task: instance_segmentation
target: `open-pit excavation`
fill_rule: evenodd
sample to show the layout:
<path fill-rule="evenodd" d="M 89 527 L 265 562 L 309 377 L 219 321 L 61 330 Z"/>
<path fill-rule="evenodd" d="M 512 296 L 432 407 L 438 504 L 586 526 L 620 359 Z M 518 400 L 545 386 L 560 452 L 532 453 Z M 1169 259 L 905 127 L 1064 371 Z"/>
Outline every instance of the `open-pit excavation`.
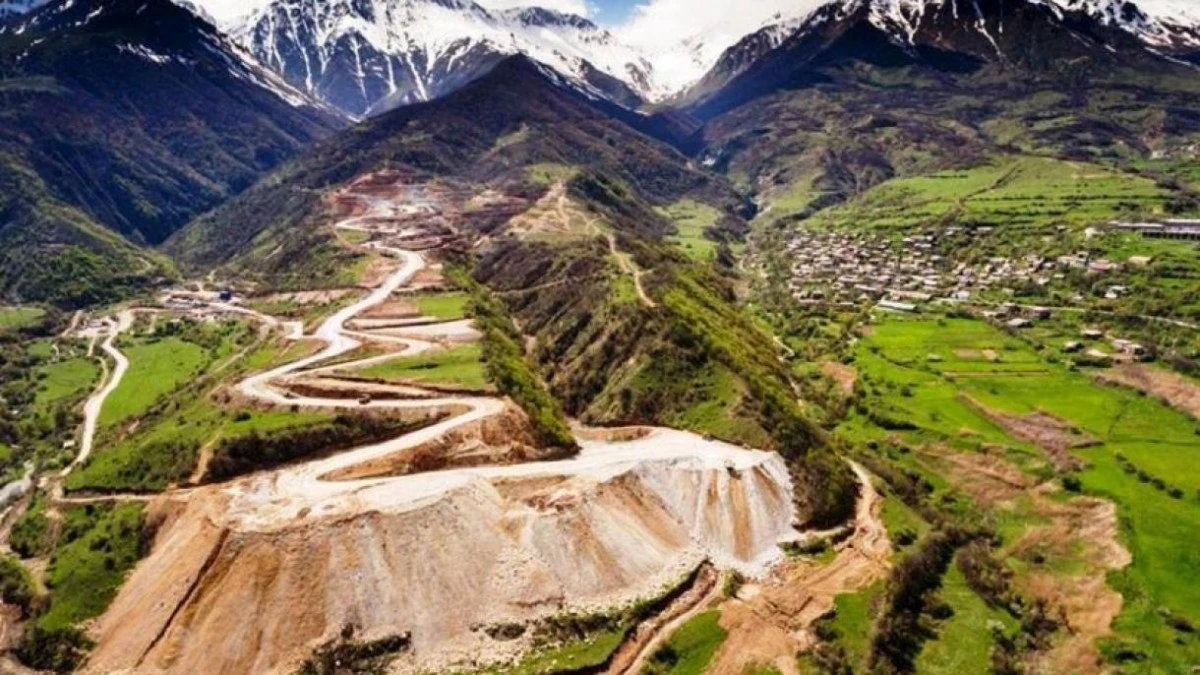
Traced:
<path fill-rule="evenodd" d="M 374 239 L 366 245 L 403 263 L 374 292 L 328 317 L 311 337 L 326 344 L 320 352 L 247 378 L 235 387 L 241 396 L 260 405 L 330 410 L 436 411 L 446 415 L 437 423 L 388 441 L 227 483 L 165 493 L 147 506 L 147 520 L 157 528 L 153 546 L 91 632 L 98 645 L 83 669 L 88 672 L 291 672 L 317 648 L 337 639 L 349 626 L 361 640 L 404 635 L 409 648 L 392 666 L 399 672 L 447 672 L 515 658 L 532 648 L 531 634 L 495 637 L 492 626 L 524 625 L 567 612 L 603 611 L 658 594 L 705 563 L 760 577 L 782 556 L 778 543 L 796 538 L 791 479 L 781 457 L 666 429 L 636 429 L 617 435 L 599 430 L 580 430 L 580 452 L 572 459 L 455 468 L 395 476 L 394 460 L 448 435 L 466 433 L 515 410 L 512 403 L 500 397 L 414 393 L 414 387 L 377 385 L 371 398 L 311 396 L 295 384 L 370 363 L 440 349 L 440 345 L 393 328 L 385 333 L 354 323 L 355 318 L 385 302 L 427 266 L 423 255 Z M 394 213 L 392 203 L 372 197 L 360 201 L 361 212 L 338 227 L 367 229 L 375 237 L 405 233 L 376 226 Z M 393 354 L 327 364 L 356 350 L 366 341 L 403 347 Z M 113 389 L 124 371 L 118 369 L 100 397 Z M 98 402 L 86 408 L 91 425 L 101 406 Z M 270 326 L 283 323 L 260 315 Z"/>

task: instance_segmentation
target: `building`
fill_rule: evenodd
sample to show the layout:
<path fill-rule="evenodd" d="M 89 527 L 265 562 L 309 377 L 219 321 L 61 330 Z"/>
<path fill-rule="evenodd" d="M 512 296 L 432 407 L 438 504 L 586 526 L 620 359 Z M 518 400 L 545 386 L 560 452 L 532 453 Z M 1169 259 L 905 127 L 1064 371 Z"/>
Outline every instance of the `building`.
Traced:
<path fill-rule="evenodd" d="M 886 310 L 902 312 L 915 312 L 917 308 L 916 305 L 887 299 L 878 302 L 877 308 Z"/>
<path fill-rule="evenodd" d="M 1142 237 L 1152 238 L 1179 239 L 1186 240 L 1200 240 L 1200 220 L 1192 219 L 1169 219 L 1161 223 L 1151 222 L 1113 222 L 1112 227 L 1118 231 L 1139 233 Z"/>

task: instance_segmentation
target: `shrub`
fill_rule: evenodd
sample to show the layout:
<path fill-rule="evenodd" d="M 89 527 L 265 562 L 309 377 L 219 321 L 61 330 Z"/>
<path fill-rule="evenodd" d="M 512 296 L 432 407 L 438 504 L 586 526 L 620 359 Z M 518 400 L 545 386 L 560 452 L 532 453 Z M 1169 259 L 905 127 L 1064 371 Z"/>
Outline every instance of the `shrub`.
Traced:
<path fill-rule="evenodd" d="M 81 630 L 72 627 L 48 629 L 34 623 L 25 633 L 14 652 L 21 662 L 32 668 L 60 673 L 68 673 L 74 671 L 82 662 L 92 643 Z"/>
<path fill-rule="evenodd" d="M 377 416 L 338 415 L 332 423 L 282 431 L 268 435 L 253 432 L 248 435 L 222 440 L 214 450 L 205 475 L 205 481 L 216 482 L 255 471 L 279 466 L 302 459 L 308 459 L 345 449 L 379 442 L 405 434 L 434 422 L 434 418 L 409 421 Z"/>
<path fill-rule="evenodd" d="M 16 560 L 10 557 L 0 558 L 0 598 L 3 602 L 21 608 L 22 616 L 28 617 L 32 614 L 35 606 L 36 595 L 31 577 L 22 565 Z"/>
<path fill-rule="evenodd" d="M 952 529 L 934 531 L 925 537 L 917 547 L 894 567 L 888 581 L 884 609 L 877 621 L 869 649 L 869 666 L 872 672 L 912 672 L 915 659 L 924 641 L 930 637 L 928 626 L 921 618 L 934 603 L 933 594 L 940 587 L 942 578 L 956 550 L 964 541 L 965 533 Z"/>
<path fill-rule="evenodd" d="M 412 638 L 407 634 L 391 635 L 377 640 L 365 641 L 353 641 L 355 629 L 351 624 L 342 629 L 341 638 L 328 643 L 319 648 L 298 670 L 299 675 L 340 675 L 344 673 L 385 673 L 388 666 L 397 656 L 410 648 Z"/>

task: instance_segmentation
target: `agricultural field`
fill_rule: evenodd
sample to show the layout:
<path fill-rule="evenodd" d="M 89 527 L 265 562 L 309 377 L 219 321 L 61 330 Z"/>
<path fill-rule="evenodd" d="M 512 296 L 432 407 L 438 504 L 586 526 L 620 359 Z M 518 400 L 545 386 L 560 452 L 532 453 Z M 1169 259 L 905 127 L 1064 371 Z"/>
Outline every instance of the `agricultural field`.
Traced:
<path fill-rule="evenodd" d="M 0 333 L 9 332 L 14 330 L 32 325 L 44 316 L 45 310 L 35 307 L 0 307 Z"/>
<path fill-rule="evenodd" d="M 173 391 L 199 374 L 208 359 L 203 346 L 175 337 L 162 338 L 151 337 L 122 341 L 120 348 L 130 361 L 128 373 L 119 386 L 105 402 L 100 417 L 100 426 L 118 425 L 145 412 L 161 397 Z"/>
<path fill-rule="evenodd" d="M 1008 631 L 1015 629 L 1015 621 L 1004 611 L 991 607 L 971 589 L 958 566 L 952 564 L 943 579 L 939 597 L 952 608 L 953 614 L 939 626 L 937 638 L 926 643 L 916 661 L 917 673 L 950 675 L 987 672 L 989 668 L 989 651 L 995 647 L 989 624 L 998 624 Z"/>
<path fill-rule="evenodd" d="M 447 292 L 449 293 L 423 294 L 414 297 L 414 302 L 418 311 L 422 316 L 443 321 L 451 321 L 465 318 L 467 314 L 466 309 L 470 297 L 464 292 Z"/>
<path fill-rule="evenodd" d="M 694 260 L 705 261 L 711 260 L 715 254 L 717 244 L 706 236 L 706 231 L 716 225 L 722 214 L 718 210 L 708 205 L 691 200 L 683 200 L 674 204 L 659 209 L 660 213 L 672 221 L 676 227 L 678 233 L 668 237 L 668 241 L 675 244 Z"/>
<path fill-rule="evenodd" d="M 903 232 L 934 225 L 969 224 L 975 227 L 1000 226 L 1010 230 L 1054 224 L 1079 225 L 1104 223 L 1118 216 L 1136 214 L 1162 214 L 1172 194 L 1152 180 L 1097 165 L 1033 156 L 1001 157 L 975 168 L 891 180 L 878 185 L 850 202 L 818 213 L 807 222 L 807 226 L 820 228 L 865 227 L 883 231 Z"/>
<path fill-rule="evenodd" d="M 410 357 L 401 357 L 352 372 L 356 377 L 455 389 L 482 391 L 488 388 L 481 348 L 477 343 L 441 349 Z"/>
<path fill-rule="evenodd" d="M 102 427 L 94 453 L 84 465 L 70 475 L 65 486 L 72 491 L 118 492 L 122 491 L 153 492 L 197 478 L 194 474 L 206 451 L 223 440 L 257 434 L 270 434 L 329 422 L 333 415 L 314 411 L 248 410 L 224 406 L 222 388 L 245 374 L 292 360 L 312 349 L 311 344 L 287 342 L 277 338 L 261 341 L 251 327 L 238 322 L 189 328 L 180 335 L 155 341 L 142 335 L 131 340 L 142 344 L 125 350 L 131 364 L 125 380 L 106 402 L 101 415 L 102 424 L 110 410 L 120 411 L 123 416 L 108 419 L 137 420 L 136 426 L 114 423 Z M 129 379 L 152 368 L 158 381 Z M 147 384 L 146 391 L 127 389 L 125 384 L 136 382 Z M 170 357 L 168 350 L 175 350 L 184 356 Z"/>
<path fill-rule="evenodd" d="M 886 316 L 874 321 L 855 350 L 852 366 L 859 372 L 858 404 L 838 430 L 840 436 L 922 476 L 935 490 L 930 500 L 979 513 L 973 517 L 992 524 L 1002 540 L 1000 554 L 1020 589 L 1037 589 L 1049 579 L 1067 589 L 1101 578 L 1125 599 L 1113 623 L 1115 635 L 1096 635 L 1102 655 L 1128 672 L 1184 672 L 1200 659 L 1200 641 L 1182 627 L 1200 622 L 1200 595 L 1190 581 L 1200 562 L 1193 535 L 1200 528 L 1200 443 L 1196 420 L 1139 391 L 1098 383 L 1095 371 L 1077 370 L 1039 350 L 1039 346 L 974 319 Z M 921 672 L 966 672 L 987 654 L 987 622 L 1008 621 L 964 589 L 951 566 L 939 595 L 955 610 L 920 654 Z M 1063 518 L 1094 518 L 1101 508 L 1091 497 L 1114 502 L 1117 514 L 1106 556 L 1098 556 L 1096 534 L 1075 543 L 1045 538 Z M 1085 498 L 1000 487 L 990 492 L 979 487 L 1009 466 L 1026 486 L 1062 483 Z M 839 634 L 849 636 L 863 601 L 839 601 Z M 885 506 L 888 526 L 913 530 L 913 515 Z M 849 653 L 860 652 L 853 638 L 844 638 Z M 1072 613 L 1084 611 L 1059 598 Z M 1042 541 L 1031 550 L 1018 542 Z"/>

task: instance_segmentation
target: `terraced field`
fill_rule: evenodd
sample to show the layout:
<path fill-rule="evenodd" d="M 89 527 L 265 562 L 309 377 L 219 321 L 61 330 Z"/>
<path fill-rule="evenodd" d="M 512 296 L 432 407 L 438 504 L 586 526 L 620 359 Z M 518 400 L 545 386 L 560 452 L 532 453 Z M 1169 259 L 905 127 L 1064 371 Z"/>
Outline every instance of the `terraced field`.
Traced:
<path fill-rule="evenodd" d="M 1018 156 L 999 158 L 975 168 L 890 180 L 875 187 L 846 204 L 820 212 L 807 222 L 814 227 L 850 227 L 905 231 L 924 226 L 953 224 L 1011 229 L 1052 224 L 1080 225 L 1104 223 L 1122 214 L 1161 213 L 1172 194 L 1151 180 L 1093 164 L 1077 163 L 1043 157 Z"/>

